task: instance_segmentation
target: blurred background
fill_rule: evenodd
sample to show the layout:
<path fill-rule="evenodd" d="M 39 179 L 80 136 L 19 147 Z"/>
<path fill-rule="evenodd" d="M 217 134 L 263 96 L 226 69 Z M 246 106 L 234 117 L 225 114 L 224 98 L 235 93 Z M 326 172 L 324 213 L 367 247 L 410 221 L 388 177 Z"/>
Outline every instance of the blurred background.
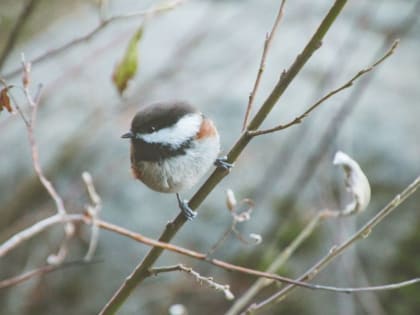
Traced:
<path fill-rule="evenodd" d="M 231 216 L 225 205 L 225 190 L 231 188 L 238 199 L 251 198 L 256 204 L 251 220 L 239 227 L 244 235 L 255 233 L 263 235 L 263 243 L 257 246 L 246 245 L 231 237 L 214 255 L 223 260 L 264 270 L 321 208 L 337 209 L 346 202 L 342 170 L 332 165 L 333 154 L 341 149 L 360 163 L 372 186 L 372 202 L 365 212 L 354 217 L 323 222 L 279 271 L 284 276 L 297 277 L 321 258 L 334 245 L 344 240 L 420 174 L 420 54 L 420 0 L 359 0 L 349 2 L 326 37 L 322 45 L 284 95 L 265 123 L 264 128 L 288 122 L 328 91 L 342 84 L 385 52 L 396 38 L 400 38 L 400 45 L 395 54 L 352 87 L 329 100 L 299 125 L 275 134 L 257 138 L 246 148 L 231 173 L 207 198 L 193 223 L 186 224 L 173 242 L 204 253 L 211 248 L 230 224 Z M 90 171 L 103 202 L 101 218 L 156 239 L 168 221 L 178 213 L 175 196 L 153 192 L 133 179 L 129 167 L 129 144 L 119 136 L 128 130 L 132 116 L 141 105 L 157 101 L 179 99 L 193 103 L 216 122 L 221 134 L 223 152 L 227 152 L 240 134 L 247 100 L 256 76 L 265 36 L 272 26 L 280 1 L 202 1 L 189 1 L 173 10 L 154 17 L 146 23 L 144 35 L 139 45 L 139 71 L 121 98 L 111 80 L 115 66 L 121 59 L 132 35 L 143 22 L 142 18 L 122 19 L 109 24 L 92 38 L 32 65 L 32 91 L 40 83 L 44 85 L 36 129 L 42 167 L 64 199 L 68 212 L 81 213 L 89 200 L 80 176 L 83 171 Z M 63 269 L 0 291 L 0 314 L 96 314 L 147 251 L 147 247 L 106 231 L 101 231 L 96 264 Z M 29 1 L 1 0 L 0 5 L 0 75 L 10 83 L 21 84 L 21 52 L 29 61 L 88 33 L 100 23 L 99 2 L 91 0 L 61 1 L 41 0 Z M 374 230 L 368 238 L 359 242 L 318 276 L 314 282 L 339 286 L 368 286 L 405 280 L 420 276 L 420 196 L 418 192 Z M 56 212 L 54 205 L 34 174 L 24 123 L 19 117 L 3 111 L 0 116 L 0 242 L 4 241 L 18 231 Z M 344 295 L 298 289 L 283 302 L 264 310 L 260 314 L 416 314 L 420 308 L 420 289 L 418 285 L 395 291 Z M 136 290 L 121 310 L 121 314 L 167 314 L 171 305 L 181 303 L 193 314 L 224 314 L 232 304 L 221 293 L 200 285 L 187 275 L 173 272 L 148 279 Z M 334 1 L 289 1 L 269 55 L 261 86 L 256 98 L 255 109 L 263 102 L 284 69 L 290 65 L 309 39 Z M 57 226 L 35 237 L 0 260 L 0 280 L 5 279 L 45 264 L 46 257 L 57 249 L 63 236 L 63 227 Z M 156 265 L 162 266 L 181 262 L 222 283 L 229 283 L 237 298 L 254 282 L 254 278 L 217 269 L 210 265 L 166 252 Z M 150 8 L 156 1 L 107 0 L 103 14 L 108 17 Z M 70 245 L 68 260 L 80 259 L 87 249 L 90 230 L 81 225 Z M 252 301 L 258 301 L 279 289 L 272 285 Z M 13 90 L 14 95 L 24 109 L 28 108 L 18 90 Z M 187 199 L 194 193 L 193 189 L 183 195 Z"/>

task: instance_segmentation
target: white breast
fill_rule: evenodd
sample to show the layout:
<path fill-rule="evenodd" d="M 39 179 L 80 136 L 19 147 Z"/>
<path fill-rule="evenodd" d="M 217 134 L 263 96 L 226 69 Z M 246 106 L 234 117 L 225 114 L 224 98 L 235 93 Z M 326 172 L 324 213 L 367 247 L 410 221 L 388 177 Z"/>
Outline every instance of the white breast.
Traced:
<path fill-rule="evenodd" d="M 142 176 L 141 180 L 150 188 L 157 191 L 167 193 L 172 193 L 177 192 L 191 188 L 212 166 L 219 153 L 220 148 L 219 137 L 216 133 L 214 137 L 197 140 L 192 147 L 186 150 L 186 154 L 177 156 L 172 158 L 168 158 L 161 162 L 148 162 L 146 161 L 138 162 L 137 166 L 141 170 Z"/>

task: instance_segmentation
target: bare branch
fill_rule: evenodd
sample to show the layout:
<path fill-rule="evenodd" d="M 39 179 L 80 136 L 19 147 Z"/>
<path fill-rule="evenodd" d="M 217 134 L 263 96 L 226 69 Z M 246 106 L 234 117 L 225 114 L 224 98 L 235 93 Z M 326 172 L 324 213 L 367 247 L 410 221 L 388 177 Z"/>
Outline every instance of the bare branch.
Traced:
<path fill-rule="evenodd" d="M 303 229 L 289 245 L 285 248 L 280 253 L 270 265 L 267 269 L 267 272 L 276 273 L 279 268 L 284 265 L 284 264 L 296 250 L 312 233 L 321 221 L 321 219 L 328 218 L 322 214 L 324 212 L 319 212 Z M 266 279 L 260 278 L 254 282 L 236 301 L 224 315 L 233 315 L 238 314 L 240 310 L 244 308 L 254 296 L 258 294 L 258 292 L 272 283 L 272 281 Z"/>
<path fill-rule="evenodd" d="M 252 233 L 254 236 L 252 241 L 247 240 L 241 233 L 237 228 L 237 224 L 250 220 L 253 209 L 255 205 L 253 201 L 249 199 L 245 198 L 238 204 L 235 197 L 234 192 L 229 188 L 226 193 L 226 202 L 228 210 L 232 217 L 232 220 L 230 224 L 222 235 L 210 249 L 207 254 L 209 256 L 213 254 L 227 239 L 232 233 L 235 235 L 238 240 L 247 245 L 252 244 L 260 244 L 255 239 L 259 237 L 259 235 Z M 245 205 L 247 208 L 244 210 L 239 212 L 238 206 Z"/>
<path fill-rule="evenodd" d="M 93 204 L 86 207 L 88 213 L 92 219 L 92 225 L 91 236 L 88 250 L 84 259 L 89 262 L 92 259 L 98 244 L 99 236 L 99 228 L 97 224 L 97 220 L 102 207 L 102 204 L 100 196 L 97 193 L 93 183 L 92 176 L 88 172 L 85 172 L 81 175 L 84 181 L 89 195 L 92 203 Z"/>
<path fill-rule="evenodd" d="M 34 0 L 27 1 L 18 17 L 17 16 L 15 24 L 13 27 L 8 37 L 5 45 L 3 50 L 0 55 L 0 69 L 1 69 L 8 56 L 14 47 L 16 42 L 19 38 L 19 34 L 23 28 L 23 27 L 28 20 L 29 15 L 30 16 L 38 2 Z"/>
<path fill-rule="evenodd" d="M 232 271 L 236 271 L 247 274 L 288 283 L 292 283 L 297 285 L 301 285 L 310 289 L 322 289 L 322 286 L 314 285 L 292 280 L 278 275 L 255 270 L 240 266 L 235 265 L 216 259 L 209 259 L 207 254 L 201 253 L 171 244 L 155 240 L 105 221 L 97 219 L 96 223 L 98 227 L 105 229 L 130 238 L 136 241 L 147 245 L 164 249 L 210 263 L 221 268 Z M 56 224 L 70 222 L 82 222 L 86 224 L 93 224 L 92 218 L 86 215 L 61 215 L 57 214 L 36 223 L 32 226 L 24 230 L 19 232 L 0 246 L 0 257 L 1 257 L 27 240 L 51 226 Z"/>
<path fill-rule="evenodd" d="M 31 155 L 35 172 L 41 183 L 54 201 L 59 215 L 63 216 L 67 214 L 63 200 L 50 181 L 45 176 L 42 169 L 39 158 L 39 152 L 34 132 L 36 124 L 37 112 L 42 89 L 42 85 L 39 85 L 38 90 L 34 98 L 32 96 L 29 90 L 29 86 L 31 66 L 25 61 L 25 57 L 22 53 L 22 63 L 24 74 L 24 83 L 23 90 L 27 101 L 31 109 L 31 113 L 29 121 L 25 119 L 25 116 L 18 106 L 17 109 L 25 123 L 29 140 L 31 151 Z M 74 235 L 74 227 L 72 222 L 66 223 L 64 228 L 65 232 L 65 236 L 56 255 L 52 254 L 48 257 L 47 261 L 52 264 L 58 264 L 62 263 L 66 256 L 67 252 L 67 241 Z"/>
<path fill-rule="evenodd" d="M 297 279 L 300 281 L 307 281 L 313 278 L 333 260 L 341 254 L 358 240 L 367 238 L 375 226 L 381 222 L 420 187 L 420 176 L 419 176 L 399 194 L 394 197 L 391 201 L 360 229 L 345 241 L 341 244 L 337 246 L 333 246 L 326 256 L 325 256 L 318 262 Z M 252 305 L 247 311 L 251 311 L 262 308 L 268 305 L 284 298 L 295 286 L 291 285 L 288 285 L 280 291 L 276 293 L 260 303 Z"/>
<path fill-rule="evenodd" d="M 265 40 L 262 54 L 260 64 L 253 88 L 251 93 L 250 93 L 245 115 L 242 128 L 242 132 L 246 129 L 249 118 L 252 108 L 255 97 L 260 83 L 263 72 L 264 72 L 267 55 L 269 50 L 276 31 L 284 14 L 284 7 L 286 0 L 282 0 L 279 10 L 271 30 L 266 36 Z"/>
<path fill-rule="evenodd" d="M 37 64 L 57 55 L 84 42 L 88 41 L 103 30 L 110 24 L 116 21 L 130 18 L 143 17 L 148 17 L 171 10 L 187 0 L 173 0 L 171 1 L 167 1 L 159 5 L 155 5 L 148 9 L 124 14 L 116 15 L 108 18 L 101 21 L 99 25 L 85 35 L 68 42 L 61 46 L 47 51 L 31 60 L 31 64 Z M 16 75 L 20 73 L 21 69 L 17 68 L 4 75 L 4 77 L 9 78 Z"/>
<path fill-rule="evenodd" d="M 69 267 L 86 264 L 86 262 L 78 260 L 78 261 L 67 262 L 60 265 L 46 265 L 26 272 L 14 277 L 0 281 L 0 289 L 2 289 L 17 285 L 30 279 L 36 276 L 40 276 L 57 270 Z"/>
<path fill-rule="evenodd" d="M 0 289 L 2 289 L 17 285 L 34 277 L 37 276 L 48 273 L 49 272 L 57 270 L 60 267 L 57 265 L 46 265 L 39 268 L 26 272 L 14 277 L 0 281 Z"/>
<path fill-rule="evenodd" d="M 22 244 L 22 243 L 40 233 L 46 229 L 52 226 L 60 223 L 64 223 L 82 221 L 85 219 L 85 215 L 77 214 L 66 215 L 57 214 L 37 222 L 28 228 L 17 233 L 7 240 L 7 241 L 0 245 L 0 258 L 7 254 L 8 252 Z"/>
<path fill-rule="evenodd" d="M 395 52 L 395 50 L 398 46 L 399 42 L 400 41 L 396 40 L 385 54 L 384 56 L 383 56 L 369 67 L 361 70 L 348 81 L 344 84 L 338 88 L 330 92 L 320 99 L 306 110 L 305 112 L 288 123 L 271 128 L 263 130 L 252 130 L 248 131 L 249 135 L 254 137 L 279 131 L 301 123 L 303 119 L 307 117 L 311 112 L 317 108 L 328 99 L 340 92 L 352 86 L 356 80 L 371 71 Z"/>
<path fill-rule="evenodd" d="M 300 286 L 308 289 L 329 291 L 343 293 L 350 293 L 356 290 L 362 291 L 369 289 L 363 288 L 341 288 L 308 283 L 301 280 L 294 280 L 271 273 L 256 270 L 236 265 L 216 259 L 209 259 L 207 255 L 168 243 L 155 240 L 105 221 L 97 219 L 96 223 L 98 227 L 111 231 L 147 245 L 164 249 L 200 260 L 204 261 L 223 269 L 242 273 L 290 284 L 288 287 Z M 53 216 L 38 222 L 29 228 L 18 233 L 10 239 L 0 246 L 0 257 L 19 245 L 24 241 L 32 237 L 38 233 L 55 224 L 69 222 L 81 222 L 87 224 L 93 224 L 92 218 L 87 215 L 61 215 L 57 214 Z M 420 176 L 416 182 L 407 189 L 391 202 L 392 207 L 387 205 L 386 209 L 388 214 L 413 193 L 420 184 Z M 374 219 L 378 217 L 382 219 L 373 222 L 371 220 L 367 229 L 371 229 L 384 218 L 383 209 Z M 334 257 L 343 250 L 335 246 L 330 252 L 331 257 Z M 405 285 L 413 284 L 420 281 L 418 278 L 405 282 Z M 366 231 L 362 230 L 355 238 L 366 237 Z M 392 289 L 397 288 L 400 283 L 381 287 Z M 150 269 L 147 275 L 150 276 Z M 345 247 L 350 246 L 345 244 Z"/>
<path fill-rule="evenodd" d="M 197 282 L 201 284 L 204 283 L 208 285 L 211 288 L 217 291 L 221 291 L 224 293 L 226 300 L 230 300 L 234 299 L 234 295 L 230 290 L 230 285 L 223 285 L 218 283 L 214 281 L 212 277 L 206 277 L 202 276 L 191 268 L 185 266 L 181 264 L 177 265 L 164 267 L 158 267 L 150 269 L 149 271 L 151 275 L 156 275 L 160 273 L 178 271 L 182 271 L 193 276 Z"/>
<path fill-rule="evenodd" d="M 285 91 L 316 50 L 320 47 L 320 44 L 330 28 L 346 4 L 347 0 L 335 0 L 331 7 L 306 45 L 289 68 L 282 75 L 269 95 L 263 103 L 258 111 L 248 125 L 248 130 L 257 130 L 274 107 Z M 163 248 L 153 247 L 144 258 L 135 268 L 132 272 L 123 282 L 118 289 L 106 303 L 99 314 L 106 315 L 115 314 L 136 287 L 147 277 L 148 271 L 153 265 L 163 252 Z M 196 210 L 220 181 L 228 174 L 226 172 L 217 167 L 189 201 L 188 205 L 192 210 Z M 169 242 L 183 226 L 187 222 L 185 217 L 181 212 L 173 221 L 169 223 L 161 234 L 159 240 L 165 242 Z M 253 138 L 244 131 L 232 147 L 227 156 L 227 162 L 234 163 L 242 152 Z"/>

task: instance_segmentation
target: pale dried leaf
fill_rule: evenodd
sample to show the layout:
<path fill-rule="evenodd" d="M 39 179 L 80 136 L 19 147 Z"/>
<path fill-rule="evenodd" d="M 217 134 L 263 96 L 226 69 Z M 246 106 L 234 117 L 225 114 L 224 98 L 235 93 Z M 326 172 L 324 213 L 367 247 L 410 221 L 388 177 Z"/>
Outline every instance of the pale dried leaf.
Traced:
<path fill-rule="evenodd" d="M 257 245 L 261 243 L 262 243 L 262 236 L 259 234 L 254 233 L 250 233 L 249 235 L 250 239 L 252 239 L 255 243 Z"/>
<path fill-rule="evenodd" d="M 229 189 L 227 189 L 226 192 L 226 203 L 227 207 L 230 211 L 234 211 L 237 205 L 237 201 L 234 193 L 233 190 Z"/>
<path fill-rule="evenodd" d="M 347 190 L 351 193 L 353 199 L 341 212 L 342 215 L 348 215 L 360 212 L 366 209 L 368 205 L 370 200 L 371 192 L 369 181 L 357 162 L 355 161 L 346 154 L 340 151 L 338 151 L 335 155 L 333 163 L 335 165 L 341 165 L 345 171 L 346 177 L 345 182 Z"/>

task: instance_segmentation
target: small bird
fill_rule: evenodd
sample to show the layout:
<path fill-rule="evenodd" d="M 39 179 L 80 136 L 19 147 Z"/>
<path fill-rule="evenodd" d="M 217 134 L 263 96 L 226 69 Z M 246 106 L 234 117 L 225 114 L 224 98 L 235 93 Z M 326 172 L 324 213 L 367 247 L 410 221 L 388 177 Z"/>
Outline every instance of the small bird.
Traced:
<path fill-rule="evenodd" d="M 121 137 L 131 139 L 131 147 L 130 151 L 131 167 L 134 177 L 153 190 L 164 193 L 176 193 L 179 207 L 189 221 L 197 215 L 188 205 L 188 201 L 180 199 L 179 192 L 191 188 L 208 170 L 213 164 L 229 171 L 232 165 L 224 158 L 217 158 L 220 150 L 219 134 L 213 122 L 194 107 L 186 102 L 161 102 L 142 107 L 133 118 L 130 131 Z"/>

